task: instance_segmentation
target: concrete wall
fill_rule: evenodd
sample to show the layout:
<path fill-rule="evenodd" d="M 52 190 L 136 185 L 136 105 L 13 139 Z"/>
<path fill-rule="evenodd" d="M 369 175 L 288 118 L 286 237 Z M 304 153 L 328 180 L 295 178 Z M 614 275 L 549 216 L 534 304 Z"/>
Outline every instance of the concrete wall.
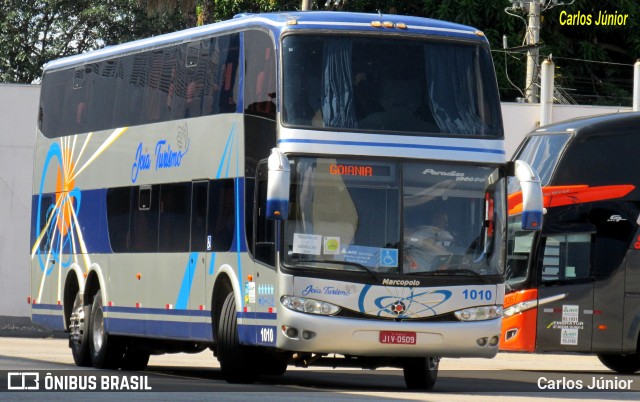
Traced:
<path fill-rule="evenodd" d="M 502 103 L 502 111 L 505 133 L 507 157 L 510 158 L 518 147 L 525 135 L 539 127 L 540 115 L 540 109 L 539 104 L 509 103 Z M 578 117 L 625 112 L 630 112 L 632 108 L 612 107 L 602 107 L 571 105 L 553 105 L 552 122 L 554 123 Z"/>
<path fill-rule="evenodd" d="M 7 325 L 13 325 L 16 329 L 15 322 L 23 324 L 20 320 L 14 320 L 14 324 L 6 324 L 8 317 L 29 317 L 30 311 L 26 299 L 29 294 L 29 248 L 33 158 L 35 139 L 39 86 L 25 85 L 0 84 L 0 329 L 0 336 Z M 502 108 L 505 127 L 507 156 L 510 157 L 526 134 L 538 127 L 539 117 L 539 105 L 533 104 L 502 103 Z M 553 111 L 553 122 L 565 120 L 574 117 L 627 111 L 631 108 L 615 108 L 580 106 L 555 105 Z"/>
<path fill-rule="evenodd" d="M 24 85 L 0 84 L 0 316 L 9 316 L 24 317 L 29 315 L 30 311 L 27 299 L 29 292 L 29 251 L 33 158 L 36 130 L 37 107 L 40 87 L 36 85 Z"/>

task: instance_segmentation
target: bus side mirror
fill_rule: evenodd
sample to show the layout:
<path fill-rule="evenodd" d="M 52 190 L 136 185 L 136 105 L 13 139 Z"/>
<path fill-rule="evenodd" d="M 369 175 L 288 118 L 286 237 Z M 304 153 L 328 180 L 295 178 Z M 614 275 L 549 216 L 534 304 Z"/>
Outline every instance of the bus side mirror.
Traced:
<path fill-rule="evenodd" d="M 543 212 L 543 196 L 540 178 L 530 165 L 521 160 L 516 160 L 514 164 L 514 174 L 520 185 L 522 192 L 522 228 L 525 230 L 541 230 L 542 226 Z"/>
<path fill-rule="evenodd" d="M 267 189 L 266 212 L 266 218 L 273 220 L 286 220 L 288 217 L 289 199 L 290 183 L 290 168 L 288 158 L 277 148 L 273 148 L 268 159 L 268 178 Z"/>

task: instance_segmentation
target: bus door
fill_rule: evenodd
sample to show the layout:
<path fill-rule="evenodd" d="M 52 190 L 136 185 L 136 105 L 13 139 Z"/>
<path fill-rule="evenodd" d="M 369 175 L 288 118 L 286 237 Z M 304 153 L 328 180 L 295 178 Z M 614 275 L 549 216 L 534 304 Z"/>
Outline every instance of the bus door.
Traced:
<path fill-rule="evenodd" d="M 276 298 L 276 228 L 279 223 L 273 220 L 266 219 L 266 211 L 268 167 L 266 163 L 259 163 L 257 170 L 257 175 L 255 195 L 256 197 L 254 223 L 255 230 L 254 239 L 254 253 L 256 274 L 255 275 L 253 307 L 256 319 L 256 343 L 265 346 L 275 346 L 277 333 L 275 320 L 276 316 L 275 308 Z"/>
<path fill-rule="evenodd" d="M 201 315 L 192 315 L 190 319 L 191 323 L 191 337 L 197 338 L 208 337 L 207 331 L 211 328 L 211 323 L 207 324 L 204 319 L 210 306 L 206 296 L 206 277 L 211 255 L 207 250 L 212 249 L 207 230 L 209 195 L 209 181 L 204 181 L 192 181 L 191 216 L 190 225 L 191 229 L 190 236 L 190 250 L 189 261 L 185 278 L 190 281 L 190 288 L 188 304 L 188 310 L 201 312 Z M 186 287 L 186 282 L 181 285 Z"/>
<path fill-rule="evenodd" d="M 536 351 L 591 351 L 594 290 L 594 283 L 591 278 L 592 232 L 574 232 L 572 233 L 548 234 L 541 238 L 537 265 L 539 269 L 538 276 L 539 283 L 538 292 L 538 312 L 536 346 Z"/>

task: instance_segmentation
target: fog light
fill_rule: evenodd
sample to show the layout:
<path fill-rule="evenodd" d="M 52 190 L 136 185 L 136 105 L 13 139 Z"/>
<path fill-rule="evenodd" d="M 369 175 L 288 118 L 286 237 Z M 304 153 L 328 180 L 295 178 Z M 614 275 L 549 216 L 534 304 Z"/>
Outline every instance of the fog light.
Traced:
<path fill-rule="evenodd" d="M 302 333 L 302 338 L 305 340 L 309 340 L 315 337 L 316 335 L 314 332 L 310 331 L 303 330 Z"/>
<path fill-rule="evenodd" d="M 476 341 L 479 346 L 483 347 L 487 344 L 488 340 L 487 336 L 482 338 L 478 338 L 477 341 Z"/>
<path fill-rule="evenodd" d="M 505 341 L 509 341 L 510 340 L 516 336 L 518 332 L 518 329 L 508 329 L 510 330 L 506 331 L 505 337 Z"/>
<path fill-rule="evenodd" d="M 494 336 L 490 338 L 489 344 L 490 346 L 495 347 L 499 342 L 499 336 Z"/>
<path fill-rule="evenodd" d="M 298 331 L 296 328 L 283 325 L 282 328 L 282 330 L 285 336 L 286 336 L 293 339 L 297 339 L 298 337 Z"/>

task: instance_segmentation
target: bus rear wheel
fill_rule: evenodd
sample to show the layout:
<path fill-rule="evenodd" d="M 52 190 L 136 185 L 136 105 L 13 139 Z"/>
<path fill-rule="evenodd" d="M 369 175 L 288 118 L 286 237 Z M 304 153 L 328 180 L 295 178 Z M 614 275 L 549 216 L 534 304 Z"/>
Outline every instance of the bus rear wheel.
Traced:
<path fill-rule="evenodd" d="M 121 342 L 116 338 L 107 334 L 104 324 L 104 315 L 101 293 L 100 289 L 95 295 L 91 310 L 90 329 L 90 342 L 89 340 L 91 360 L 94 368 L 105 369 L 118 369 L 122 363 L 124 352 L 124 348 Z"/>
<path fill-rule="evenodd" d="M 439 358 L 431 357 L 426 357 L 422 358 L 411 358 L 406 361 L 403 367 L 404 377 L 406 385 L 409 389 L 422 390 L 431 390 L 434 386 L 437 379 L 439 363 Z"/>
<path fill-rule="evenodd" d="M 89 339 L 90 325 L 91 305 L 82 305 L 79 292 L 76 294 L 70 318 L 69 327 L 69 347 L 71 348 L 74 361 L 77 366 L 84 367 L 89 367 L 92 365 L 90 353 Z"/>
<path fill-rule="evenodd" d="M 609 354 L 598 354 L 597 356 L 600 361 L 604 365 L 608 368 L 618 373 L 625 374 L 632 374 L 640 370 L 640 355 L 636 354 L 621 354 L 617 355 Z"/>
<path fill-rule="evenodd" d="M 251 355 L 245 346 L 240 344 L 238 335 L 236 307 L 235 298 L 233 293 L 229 293 L 226 298 L 221 309 L 219 322 L 217 330 L 217 354 L 223 376 L 227 382 L 234 383 L 246 383 L 253 382 L 257 376 L 256 363 L 250 360 Z"/>

